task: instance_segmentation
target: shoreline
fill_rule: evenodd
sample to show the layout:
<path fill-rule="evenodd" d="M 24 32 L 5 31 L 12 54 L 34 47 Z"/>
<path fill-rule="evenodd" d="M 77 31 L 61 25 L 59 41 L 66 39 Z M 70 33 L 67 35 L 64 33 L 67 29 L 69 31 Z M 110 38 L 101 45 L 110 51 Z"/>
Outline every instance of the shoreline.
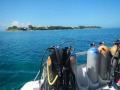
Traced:
<path fill-rule="evenodd" d="M 38 27 L 30 25 L 26 26 L 28 27 L 19 27 L 15 26 L 9 27 L 6 29 L 9 30 L 13 31 L 20 30 L 24 31 L 31 30 L 67 30 L 74 29 L 72 30 L 78 29 L 76 30 L 89 29 L 99 29 L 103 27 L 97 26 L 79 26 L 75 27 L 67 26 L 42 26 Z"/>
<path fill-rule="evenodd" d="M 99 30 L 104 28 L 98 28 L 100 29 L 96 28 L 88 28 L 86 29 L 58 29 L 48 30 L 50 29 L 44 30 L 5 30 L 8 31 L 12 31 L 14 32 L 17 31 L 15 32 L 20 31 L 65 31 L 76 30 L 74 31 L 83 30 Z"/>
<path fill-rule="evenodd" d="M 29 25 L 26 27 L 19 27 L 15 26 L 9 27 L 5 30 L 12 31 L 24 31 L 35 30 L 33 31 L 42 30 L 40 31 L 45 30 L 78 30 L 91 29 L 100 29 L 103 27 L 97 26 L 82 26 L 72 27 L 68 26 L 70 27 L 66 26 L 50 26 L 42 27 L 44 26 L 39 27 L 31 26 L 33 25 Z"/>

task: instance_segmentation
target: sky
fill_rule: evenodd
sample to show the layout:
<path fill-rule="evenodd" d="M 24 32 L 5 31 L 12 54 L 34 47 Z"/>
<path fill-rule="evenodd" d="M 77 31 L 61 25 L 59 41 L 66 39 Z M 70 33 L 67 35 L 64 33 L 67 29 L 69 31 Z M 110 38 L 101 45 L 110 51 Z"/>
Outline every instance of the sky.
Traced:
<path fill-rule="evenodd" d="M 120 28 L 120 0 L 0 0 L 0 27 L 2 28 L 12 26 L 14 25 L 23 27 L 28 25 L 31 24 L 34 26 L 48 26 L 52 25 L 57 26 L 55 25 L 68 26 L 73 26 L 71 27 L 82 25 L 88 26 L 91 25 L 101 26 L 105 28 Z"/>

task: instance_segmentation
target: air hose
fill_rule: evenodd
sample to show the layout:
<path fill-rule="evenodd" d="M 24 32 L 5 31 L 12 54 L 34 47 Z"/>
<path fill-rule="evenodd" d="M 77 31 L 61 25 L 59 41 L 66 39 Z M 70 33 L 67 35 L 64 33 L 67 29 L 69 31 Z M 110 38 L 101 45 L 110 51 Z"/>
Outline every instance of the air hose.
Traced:
<path fill-rule="evenodd" d="M 51 80 L 50 77 L 50 73 L 49 66 L 49 62 L 47 62 L 47 71 L 48 81 L 49 85 L 51 85 L 55 84 L 56 80 L 57 82 L 58 76 L 57 74 L 52 82 L 49 80 Z"/>

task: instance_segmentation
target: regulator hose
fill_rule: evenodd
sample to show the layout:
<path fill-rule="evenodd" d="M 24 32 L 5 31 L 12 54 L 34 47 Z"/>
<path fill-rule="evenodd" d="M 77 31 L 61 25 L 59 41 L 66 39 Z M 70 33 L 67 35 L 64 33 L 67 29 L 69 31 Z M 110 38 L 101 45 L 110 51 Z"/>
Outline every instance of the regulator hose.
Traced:
<path fill-rule="evenodd" d="M 49 85 L 54 85 L 58 78 L 58 76 L 57 74 L 52 82 L 49 80 L 51 80 L 50 77 L 49 65 L 47 61 L 47 71 L 48 81 Z"/>

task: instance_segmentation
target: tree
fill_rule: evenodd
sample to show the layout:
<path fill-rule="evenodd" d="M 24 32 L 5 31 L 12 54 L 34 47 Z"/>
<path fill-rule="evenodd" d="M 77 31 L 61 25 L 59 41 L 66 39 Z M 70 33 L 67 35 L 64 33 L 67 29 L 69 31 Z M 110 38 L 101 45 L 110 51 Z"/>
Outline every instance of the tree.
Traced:
<path fill-rule="evenodd" d="M 28 25 L 28 27 L 31 31 L 33 28 L 33 26 L 32 25 Z"/>
<path fill-rule="evenodd" d="M 19 27 L 15 26 L 12 26 L 13 29 L 17 29 Z"/>
<path fill-rule="evenodd" d="M 18 30 L 20 29 L 16 26 L 11 26 L 13 27 L 8 27 L 8 30 Z"/>

